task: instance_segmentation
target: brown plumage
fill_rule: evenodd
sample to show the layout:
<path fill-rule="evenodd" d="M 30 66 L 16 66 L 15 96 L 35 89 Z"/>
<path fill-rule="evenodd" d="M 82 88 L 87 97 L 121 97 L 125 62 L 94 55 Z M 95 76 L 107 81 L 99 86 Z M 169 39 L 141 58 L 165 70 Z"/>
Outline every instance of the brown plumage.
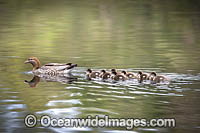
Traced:
<path fill-rule="evenodd" d="M 137 76 L 138 79 L 142 80 L 146 80 L 148 77 L 148 75 L 143 73 L 144 72 L 138 71 Z"/>
<path fill-rule="evenodd" d="M 87 69 L 86 74 L 87 77 L 90 78 L 96 78 L 100 76 L 100 72 L 94 71 L 90 70 L 92 69 Z"/>
<path fill-rule="evenodd" d="M 168 79 L 163 76 L 159 76 L 154 72 L 150 73 L 150 74 L 148 78 L 150 80 L 156 82 L 167 81 Z"/>
<path fill-rule="evenodd" d="M 118 74 L 116 73 L 118 72 L 113 71 L 112 73 L 113 75 L 111 77 L 112 79 L 117 81 L 122 80 L 123 81 L 127 79 L 124 75 Z"/>
<path fill-rule="evenodd" d="M 111 69 L 111 73 L 114 72 L 118 73 L 116 74 L 121 74 L 121 73 L 116 71 L 116 69 Z"/>
<path fill-rule="evenodd" d="M 105 71 L 106 70 L 101 70 L 100 77 L 101 78 L 104 80 L 107 79 L 111 78 L 111 74 Z"/>
<path fill-rule="evenodd" d="M 32 72 L 35 74 L 41 74 L 54 75 L 66 73 L 70 73 L 72 69 L 73 68 L 77 66 L 77 64 L 67 63 L 63 64 L 59 63 L 51 63 L 45 64 L 45 65 L 40 67 L 40 62 L 38 58 L 36 57 L 32 57 L 28 58 L 24 63 L 26 64 L 28 63 L 32 64 L 33 68 Z"/>
<path fill-rule="evenodd" d="M 128 78 L 131 79 L 135 78 L 135 75 L 132 73 L 124 71 L 121 71 L 122 74 Z"/>

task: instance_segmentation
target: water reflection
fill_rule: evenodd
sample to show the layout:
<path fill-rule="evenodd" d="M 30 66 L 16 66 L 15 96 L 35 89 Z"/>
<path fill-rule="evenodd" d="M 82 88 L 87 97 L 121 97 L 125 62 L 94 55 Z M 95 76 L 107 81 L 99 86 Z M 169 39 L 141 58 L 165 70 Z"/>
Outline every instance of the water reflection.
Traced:
<path fill-rule="evenodd" d="M 61 128 L 42 128 L 39 126 L 32 129 L 28 129 L 24 127 L 24 116 L 28 113 L 33 113 L 39 115 L 51 114 L 60 117 L 85 117 L 89 114 L 94 115 L 109 115 L 117 118 L 121 117 L 126 118 L 155 118 L 172 117 L 177 119 L 177 128 L 172 129 L 166 128 L 148 128 L 132 129 L 136 132 L 198 132 L 199 127 L 200 75 L 200 53 L 199 37 L 200 35 L 200 0 L 183 0 L 179 1 L 171 0 L 164 1 L 154 0 L 78 0 L 74 1 L 70 0 L 61 0 L 57 1 L 49 0 L 0 0 L 0 130 L 7 132 L 45 132 L 49 131 L 60 132 L 79 132 L 83 131 L 96 132 L 128 132 L 123 129 L 108 129 L 102 128 L 85 130 L 79 128 L 73 129 Z M 147 72 L 155 71 L 169 78 L 170 83 L 163 83 L 153 84 L 147 81 L 140 83 L 137 80 L 113 83 L 112 81 L 103 82 L 99 80 L 93 80 L 89 81 L 84 78 L 84 73 L 86 68 L 105 69 L 117 68 L 133 72 L 140 70 Z M 22 63 L 29 56 L 36 56 L 40 58 L 44 64 L 51 62 L 76 62 L 80 67 L 75 70 L 73 74 L 79 79 L 69 83 L 65 77 L 58 78 L 46 77 L 36 77 L 31 80 L 26 80 L 26 85 L 22 81 L 33 77 L 23 72 L 31 69 Z M 28 88 L 33 86 L 38 88 Z"/>
<path fill-rule="evenodd" d="M 43 75 L 37 76 L 39 75 L 34 75 L 32 79 L 30 81 L 24 80 L 24 82 L 29 84 L 30 87 L 36 87 L 36 86 L 40 81 L 41 78 L 43 81 L 52 82 L 68 83 L 73 83 L 71 82 L 77 81 L 77 78 L 72 76 L 73 75 L 69 75 L 69 74 L 67 75 L 61 75 L 63 76 L 59 75 L 53 76 L 47 75 Z"/>
<path fill-rule="evenodd" d="M 29 84 L 30 87 L 36 87 L 36 86 L 40 81 L 40 77 L 36 76 L 35 76 L 31 79 L 33 80 L 27 81 L 28 80 L 24 80 L 24 82 Z"/>

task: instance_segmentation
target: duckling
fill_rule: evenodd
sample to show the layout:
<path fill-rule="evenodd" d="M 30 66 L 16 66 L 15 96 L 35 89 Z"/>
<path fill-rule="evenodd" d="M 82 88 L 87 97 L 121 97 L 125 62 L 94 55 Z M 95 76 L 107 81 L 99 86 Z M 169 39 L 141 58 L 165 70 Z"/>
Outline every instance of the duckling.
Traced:
<path fill-rule="evenodd" d="M 148 75 L 143 73 L 140 71 L 139 70 L 136 77 L 140 80 L 142 81 L 147 79 Z"/>
<path fill-rule="evenodd" d="M 111 73 L 114 72 L 118 73 L 116 74 L 121 74 L 121 73 L 116 71 L 116 69 L 111 69 Z"/>
<path fill-rule="evenodd" d="M 111 78 L 111 74 L 110 73 L 105 71 L 106 70 L 101 70 L 101 72 L 99 76 L 99 77 L 103 79 L 103 80 Z"/>
<path fill-rule="evenodd" d="M 24 63 L 26 64 L 28 63 L 32 64 L 33 68 L 32 70 L 33 74 L 43 74 L 52 75 L 63 74 L 70 73 L 73 68 L 78 66 L 77 65 L 77 64 L 68 63 L 64 64 L 56 63 L 51 63 L 45 64 L 45 65 L 40 67 L 40 62 L 38 58 L 36 57 L 32 57 L 28 58 Z"/>
<path fill-rule="evenodd" d="M 167 81 L 168 79 L 163 76 L 156 76 L 158 75 L 154 72 L 150 73 L 150 74 L 148 78 L 150 80 L 156 82 Z"/>
<path fill-rule="evenodd" d="M 95 78 L 99 77 L 100 73 L 100 72 L 90 70 L 92 69 L 87 69 L 86 74 L 87 77 L 90 78 Z"/>
<path fill-rule="evenodd" d="M 111 78 L 114 80 L 119 81 L 120 80 L 125 81 L 127 78 L 123 75 L 119 74 L 118 75 L 116 71 L 113 71 L 112 74 Z"/>
<path fill-rule="evenodd" d="M 122 74 L 128 78 L 131 79 L 135 78 L 135 75 L 133 73 L 127 72 L 123 70 L 124 71 L 121 71 Z"/>

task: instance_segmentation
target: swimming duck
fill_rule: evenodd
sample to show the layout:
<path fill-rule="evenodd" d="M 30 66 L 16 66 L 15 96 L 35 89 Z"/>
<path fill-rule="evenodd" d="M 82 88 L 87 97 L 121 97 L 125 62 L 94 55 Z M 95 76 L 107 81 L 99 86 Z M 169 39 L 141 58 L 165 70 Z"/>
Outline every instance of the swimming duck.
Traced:
<path fill-rule="evenodd" d="M 56 75 L 61 74 L 70 73 L 72 69 L 73 68 L 77 66 L 77 64 L 68 63 L 64 64 L 56 63 L 51 63 L 45 64 L 45 65 L 40 67 L 40 62 L 38 58 L 36 57 L 32 57 L 28 58 L 24 63 L 26 64 L 28 63 L 32 64 L 33 68 L 32 72 L 37 75 L 38 74 Z"/>
<path fill-rule="evenodd" d="M 89 78 L 95 78 L 99 77 L 100 73 L 100 72 L 90 70 L 92 69 L 87 69 L 86 73 L 86 77 Z"/>
<path fill-rule="evenodd" d="M 155 82 L 168 81 L 166 80 L 168 79 L 163 76 L 156 76 L 158 75 L 154 72 L 150 73 L 150 74 L 148 78 L 150 80 Z"/>
<path fill-rule="evenodd" d="M 101 72 L 99 76 L 99 77 L 103 79 L 103 80 L 111 78 L 111 74 L 110 73 L 105 71 L 106 70 L 101 70 Z"/>
<path fill-rule="evenodd" d="M 144 72 L 138 71 L 137 75 L 135 76 L 139 79 L 142 80 L 146 80 L 148 77 L 148 75 L 143 73 Z"/>
<path fill-rule="evenodd" d="M 111 78 L 114 80 L 118 81 L 121 80 L 123 81 L 127 79 L 124 75 L 120 74 L 116 74 L 118 73 L 114 71 L 113 70 Z"/>
<path fill-rule="evenodd" d="M 135 75 L 133 73 L 127 72 L 123 70 L 124 71 L 121 71 L 122 74 L 128 78 L 131 79 L 135 78 Z"/>
<path fill-rule="evenodd" d="M 111 69 L 111 73 L 114 72 L 118 73 L 116 74 L 121 74 L 121 73 L 116 71 L 116 69 Z"/>

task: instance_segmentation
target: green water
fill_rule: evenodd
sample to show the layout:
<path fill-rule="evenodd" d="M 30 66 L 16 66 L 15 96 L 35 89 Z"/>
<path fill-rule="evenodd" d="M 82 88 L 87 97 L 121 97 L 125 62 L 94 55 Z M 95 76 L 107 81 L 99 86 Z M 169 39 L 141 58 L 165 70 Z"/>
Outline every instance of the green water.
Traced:
<path fill-rule="evenodd" d="M 24 124 L 24 117 L 28 114 L 34 114 L 38 117 L 44 115 L 49 115 L 55 117 L 63 117 L 84 118 L 90 115 L 98 115 L 102 116 L 106 115 L 117 118 L 176 118 L 176 128 L 158 128 L 154 127 L 148 128 L 144 127 L 136 128 L 128 131 L 139 132 L 198 132 L 200 125 L 200 109 L 199 105 L 200 97 L 200 38 L 200 2 L 197 0 L 166 1 L 152 0 L 80 0 L 73 1 L 67 0 L 59 0 L 55 1 L 51 0 L 0 0 L 0 131 L 5 132 L 85 132 L 125 132 L 125 128 L 41 128 L 40 124 L 33 128 L 27 128 Z M 23 62 L 31 56 L 37 56 L 40 60 L 41 64 L 52 62 L 71 62 L 79 64 L 72 73 L 77 80 L 69 83 L 63 82 L 48 82 L 41 78 L 36 87 L 31 87 L 23 81 L 30 80 L 34 77 L 30 72 L 32 68 Z M 96 80 L 89 81 L 85 79 L 84 75 L 87 68 L 97 69 L 95 70 L 116 68 L 122 70 L 127 70 L 131 72 L 136 72 L 140 70 L 147 72 L 155 71 L 165 76 L 170 79 L 169 83 L 152 84 L 148 82 L 140 83 L 136 81 L 130 81 L 115 83 Z"/>

